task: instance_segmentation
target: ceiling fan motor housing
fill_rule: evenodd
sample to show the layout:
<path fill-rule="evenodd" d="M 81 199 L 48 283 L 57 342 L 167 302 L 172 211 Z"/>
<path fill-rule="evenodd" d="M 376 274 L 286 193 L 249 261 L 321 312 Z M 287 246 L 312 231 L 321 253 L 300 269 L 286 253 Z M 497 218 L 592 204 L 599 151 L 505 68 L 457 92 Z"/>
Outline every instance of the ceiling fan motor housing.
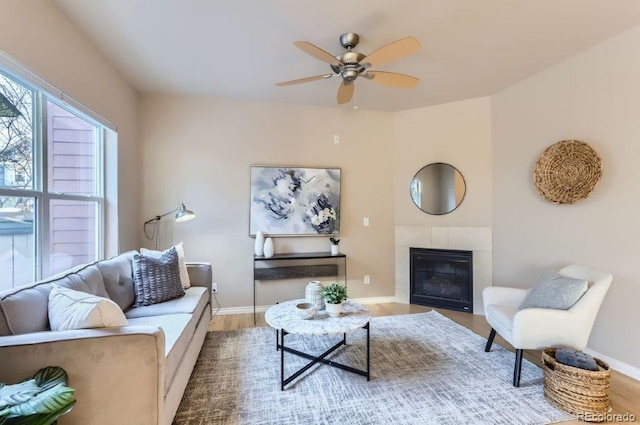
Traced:
<path fill-rule="evenodd" d="M 344 65 L 337 64 L 335 65 L 330 65 L 332 70 L 337 74 L 340 74 L 344 81 L 348 81 L 349 82 L 355 80 L 366 68 L 358 63 L 367 56 L 358 52 L 349 51 L 335 57 Z"/>

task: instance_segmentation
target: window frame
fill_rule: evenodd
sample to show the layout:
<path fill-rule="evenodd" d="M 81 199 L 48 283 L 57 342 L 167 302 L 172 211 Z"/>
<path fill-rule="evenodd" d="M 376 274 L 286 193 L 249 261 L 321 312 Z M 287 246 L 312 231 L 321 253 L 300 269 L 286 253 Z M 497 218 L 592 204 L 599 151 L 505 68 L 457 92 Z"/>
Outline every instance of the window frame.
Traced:
<path fill-rule="evenodd" d="M 105 145 L 106 131 L 111 128 L 97 121 L 75 107 L 78 103 L 74 101 L 72 105 L 50 94 L 39 87 L 12 73 L 3 66 L 3 56 L 0 54 L 0 74 L 27 88 L 33 92 L 32 105 L 32 187 L 27 189 L 23 188 L 10 188 L 0 187 L 0 196 L 19 197 L 29 197 L 35 199 L 34 224 L 34 265 L 33 276 L 38 280 L 51 275 L 50 261 L 51 257 L 50 245 L 51 241 L 50 223 L 51 217 L 51 210 L 50 205 L 52 200 L 58 200 L 96 202 L 95 249 L 95 260 L 103 258 L 105 250 L 105 210 L 106 206 L 105 197 Z M 95 128 L 95 175 L 95 195 L 75 194 L 49 191 L 48 120 L 47 102 L 48 101 L 87 122 Z"/>

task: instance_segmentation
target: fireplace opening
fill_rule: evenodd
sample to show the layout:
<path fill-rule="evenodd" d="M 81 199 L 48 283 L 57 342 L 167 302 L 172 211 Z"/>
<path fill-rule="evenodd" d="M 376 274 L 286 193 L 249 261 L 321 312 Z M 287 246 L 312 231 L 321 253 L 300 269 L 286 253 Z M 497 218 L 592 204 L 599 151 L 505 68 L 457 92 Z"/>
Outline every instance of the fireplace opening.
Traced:
<path fill-rule="evenodd" d="M 468 312 L 473 312 L 473 282 L 472 251 L 410 248 L 410 304 L 415 304 Z"/>

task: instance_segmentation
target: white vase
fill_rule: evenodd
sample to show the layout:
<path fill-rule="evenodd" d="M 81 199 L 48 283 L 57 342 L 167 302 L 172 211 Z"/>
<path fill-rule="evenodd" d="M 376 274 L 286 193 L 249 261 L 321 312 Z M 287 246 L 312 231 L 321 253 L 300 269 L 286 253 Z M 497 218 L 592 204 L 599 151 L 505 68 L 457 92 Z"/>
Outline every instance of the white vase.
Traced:
<path fill-rule="evenodd" d="M 342 303 L 337 304 L 325 303 L 325 308 L 330 317 L 339 317 L 342 311 L 342 307 L 343 307 Z"/>
<path fill-rule="evenodd" d="M 274 253 L 274 246 L 272 238 L 268 237 L 266 239 L 264 243 L 263 253 L 265 258 L 269 258 L 273 257 Z"/>
<path fill-rule="evenodd" d="M 331 255 L 338 255 L 339 253 L 339 245 L 333 244 L 331 244 Z"/>
<path fill-rule="evenodd" d="M 255 240 L 254 252 L 256 256 L 263 256 L 264 254 L 264 245 L 265 241 L 264 234 L 262 231 L 257 231 L 256 235 Z"/>
<path fill-rule="evenodd" d="M 308 285 L 306 286 L 305 291 L 305 299 L 307 303 L 313 303 L 317 305 L 318 310 L 324 309 L 324 300 L 322 297 L 322 291 L 323 287 L 320 281 L 310 281 Z"/>

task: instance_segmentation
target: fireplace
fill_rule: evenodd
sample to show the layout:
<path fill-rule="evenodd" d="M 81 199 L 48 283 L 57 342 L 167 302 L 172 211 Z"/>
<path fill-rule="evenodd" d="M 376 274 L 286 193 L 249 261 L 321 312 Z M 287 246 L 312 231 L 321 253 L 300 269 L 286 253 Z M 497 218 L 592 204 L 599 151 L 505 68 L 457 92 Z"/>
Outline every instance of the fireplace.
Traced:
<path fill-rule="evenodd" d="M 473 312 L 473 282 L 472 251 L 410 248 L 410 303 L 467 312 Z"/>

